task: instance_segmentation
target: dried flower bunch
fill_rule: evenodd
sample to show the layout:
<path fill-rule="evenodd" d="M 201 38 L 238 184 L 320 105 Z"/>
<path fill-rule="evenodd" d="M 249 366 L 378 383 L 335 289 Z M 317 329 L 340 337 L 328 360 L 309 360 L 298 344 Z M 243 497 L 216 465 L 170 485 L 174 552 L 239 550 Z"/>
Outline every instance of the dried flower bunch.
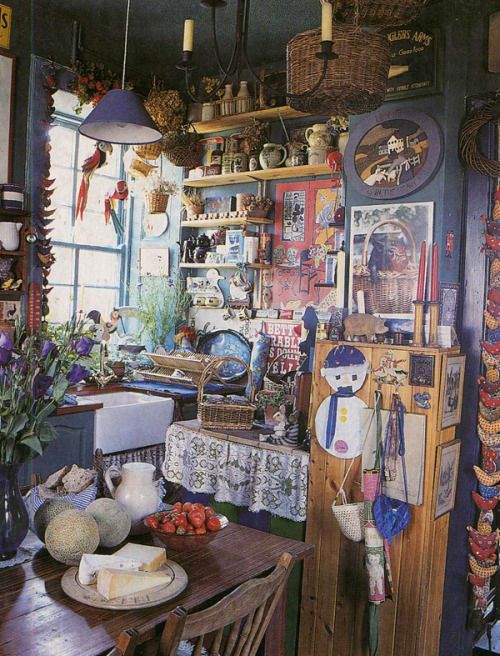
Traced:
<path fill-rule="evenodd" d="M 266 197 L 262 197 L 249 194 L 243 198 L 242 203 L 244 209 L 248 211 L 259 210 L 265 211 L 267 214 L 272 208 L 274 203 L 271 198 Z"/>
<path fill-rule="evenodd" d="M 172 195 L 178 194 L 179 190 L 177 183 L 173 181 L 167 180 L 161 176 L 157 171 L 150 173 L 146 179 L 144 186 L 145 192 L 153 192 Z"/>
<path fill-rule="evenodd" d="M 168 132 L 180 130 L 186 121 L 186 106 L 178 90 L 162 90 L 154 86 L 150 91 L 144 105 L 160 131 L 164 134 Z"/>
<path fill-rule="evenodd" d="M 84 106 L 88 104 L 95 106 L 104 96 L 109 90 L 121 88 L 121 80 L 119 75 L 104 67 L 104 65 L 91 62 L 86 63 L 77 60 L 73 69 L 77 75 L 75 79 L 70 85 L 70 89 L 75 92 L 78 100 L 78 105 L 75 109 L 76 114 L 80 114 Z M 129 82 L 126 82 L 126 89 L 132 89 L 133 85 Z"/>
<path fill-rule="evenodd" d="M 260 151 L 268 139 L 269 123 L 267 122 L 261 122 L 256 121 L 251 125 L 247 126 L 240 134 L 241 139 L 240 146 L 247 155 L 260 152 Z"/>
<path fill-rule="evenodd" d="M 348 116 L 336 115 L 331 115 L 326 124 L 328 129 L 330 133 L 335 135 L 341 133 L 349 131 L 349 120 Z"/>
<path fill-rule="evenodd" d="M 189 191 L 181 191 L 181 200 L 184 206 L 188 208 L 195 207 L 203 207 L 203 199 L 201 194 L 198 190 L 194 189 L 190 189 Z"/>

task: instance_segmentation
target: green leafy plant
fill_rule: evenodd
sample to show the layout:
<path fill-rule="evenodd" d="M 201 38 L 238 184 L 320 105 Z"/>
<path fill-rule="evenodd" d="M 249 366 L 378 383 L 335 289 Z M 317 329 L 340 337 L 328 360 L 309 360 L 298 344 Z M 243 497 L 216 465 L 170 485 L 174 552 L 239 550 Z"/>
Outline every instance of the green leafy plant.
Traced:
<path fill-rule="evenodd" d="M 83 361 L 89 354 L 94 342 L 84 333 L 82 324 L 74 320 L 51 332 L 47 329 L 39 334 L 28 335 L 22 323 L 16 324 L 13 339 L 5 330 L 0 335 L 0 463 L 5 464 L 21 463 L 41 453 L 57 435 L 47 419 L 63 400 L 68 387 L 85 379 L 89 372 L 83 365 Z"/>
<path fill-rule="evenodd" d="M 164 346 L 169 336 L 174 334 L 178 325 L 183 321 L 191 301 L 191 296 L 185 289 L 184 282 L 180 279 L 174 279 L 162 276 L 158 277 L 145 277 L 141 287 L 137 304 L 137 317 L 142 325 L 138 336 L 144 335 L 151 341 L 154 346 Z"/>

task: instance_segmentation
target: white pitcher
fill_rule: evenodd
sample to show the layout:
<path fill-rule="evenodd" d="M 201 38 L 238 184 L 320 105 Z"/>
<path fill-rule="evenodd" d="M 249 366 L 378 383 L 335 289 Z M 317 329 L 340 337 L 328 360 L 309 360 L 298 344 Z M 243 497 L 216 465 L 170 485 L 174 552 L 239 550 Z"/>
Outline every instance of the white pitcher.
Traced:
<path fill-rule="evenodd" d="M 113 498 L 124 506 L 131 518 L 133 530 L 139 531 L 143 519 L 149 514 L 156 512 L 161 501 L 160 496 L 159 481 L 155 483 L 153 477 L 155 470 L 155 466 L 149 463 L 141 462 L 128 462 L 119 467 L 112 464 L 106 471 L 104 476 L 106 484 Z M 121 475 L 121 482 L 116 488 L 111 479 L 111 473 Z"/>
<path fill-rule="evenodd" d="M 6 222 L 0 222 L 0 248 L 7 251 L 14 251 L 18 250 L 20 242 L 20 230 L 22 227 L 22 223 Z"/>

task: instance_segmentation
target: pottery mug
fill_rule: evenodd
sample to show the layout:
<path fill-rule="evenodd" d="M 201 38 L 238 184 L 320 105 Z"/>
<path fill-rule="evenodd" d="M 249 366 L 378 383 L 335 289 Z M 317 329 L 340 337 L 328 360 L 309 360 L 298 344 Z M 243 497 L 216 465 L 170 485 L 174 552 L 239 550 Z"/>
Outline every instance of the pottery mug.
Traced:
<path fill-rule="evenodd" d="M 287 150 L 283 145 L 272 143 L 265 143 L 258 158 L 262 169 L 276 168 L 282 165 L 285 161 L 287 157 Z"/>

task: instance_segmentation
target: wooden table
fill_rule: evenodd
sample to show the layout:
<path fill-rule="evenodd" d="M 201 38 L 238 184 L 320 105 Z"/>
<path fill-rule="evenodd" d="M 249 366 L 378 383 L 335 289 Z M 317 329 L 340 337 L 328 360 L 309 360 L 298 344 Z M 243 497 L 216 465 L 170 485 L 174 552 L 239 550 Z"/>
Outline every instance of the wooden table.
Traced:
<path fill-rule="evenodd" d="M 164 621 L 168 612 L 180 605 L 191 611 L 205 605 L 215 597 L 228 592 L 236 586 L 271 569 L 277 562 L 282 552 L 287 551 L 299 560 L 313 553 L 313 546 L 302 542 L 283 538 L 235 524 L 231 524 L 218 534 L 210 544 L 197 550 L 168 554 L 185 569 L 189 578 L 188 586 L 182 595 L 166 604 L 146 609 L 127 611 L 108 611 L 87 606 L 67 597 L 61 588 L 60 580 L 67 567 L 53 560 L 43 548 L 31 562 L 0 571 L 0 607 L 2 614 L 0 625 L 0 655 L 5 656 L 95 656 L 104 653 L 114 645 L 116 638 L 123 629 L 132 627 L 139 631 L 144 640 L 152 636 L 153 628 Z M 266 637 L 266 656 L 284 656 L 284 600 L 274 616 Z M 148 535 L 139 540 L 144 543 L 152 543 Z"/>

